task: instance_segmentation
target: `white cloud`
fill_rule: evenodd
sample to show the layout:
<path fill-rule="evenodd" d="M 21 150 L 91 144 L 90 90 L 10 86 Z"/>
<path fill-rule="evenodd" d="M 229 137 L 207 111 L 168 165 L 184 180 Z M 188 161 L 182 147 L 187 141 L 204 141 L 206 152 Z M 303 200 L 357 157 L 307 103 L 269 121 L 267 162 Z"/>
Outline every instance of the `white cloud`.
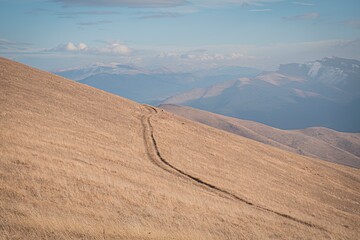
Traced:
<path fill-rule="evenodd" d="M 85 50 L 88 48 L 86 44 L 82 43 L 79 43 L 77 47 L 80 51 Z"/>
<path fill-rule="evenodd" d="M 155 58 L 150 59 L 151 62 L 155 62 L 159 65 L 171 67 L 193 68 L 200 67 L 204 68 L 213 66 L 236 65 L 256 67 L 264 69 L 275 69 L 279 64 L 293 62 L 304 62 L 316 59 L 321 59 L 325 57 L 336 56 L 346 58 L 360 59 L 360 39 L 350 41 L 337 39 L 332 40 L 301 42 L 264 45 L 263 46 L 255 45 L 208 45 L 200 46 L 194 49 L 201 49 L 203 50 L 180 49 L 176 46 L 162 46 L 161 49 L 168 49 L 160 54 Z"/>
<path fill-rule="evenodd" d="M 85 43 L 81 43 L 77 44 L 77 45 L 71 42 L 68 42 L 68 43 L 60 45 L 54 48 L 48 50 L 48 51 L 52 51 L 61 52 L 61 51 L 68 52 L 84 52 L 88 50 L 88 48 L 86 44 Z"/>
<path fill-rule="evenodd" d="M 242 58 L 246 57 L 245 56 L 245 55 L 238 53 L 225 54 L 215 53 L 209 53 L 205 51 L 190 51 L 185 53 L 177 52 L 164 52 L 160 53 L 157 57 L 163 59 L 169 59 L 181 61 L 205 62 L 215 61 L 222 60 L 220 61 L 228 60 L 232 60 Z"/>
<path fill-rule="evenodd" d="M 164 66 L 175 69 L 180 70 L 199 69 L 203 69 L 210 68 L 218 66 L 247 65 L 252 62 L 256 61 L 261 58 L 244 54 L 240 52 L 223 53 L 215 52 L 210 52 L 206 50 L 194 50 L 183 52 L 162 52 L 153 58 L 150 59 L 150 64 L 155 63 L 160 66 Z"/>
<path fill-rule="evenodd" d="M 102 55 L 126 55 L 130 53 L 131 52 L 131 48 L 124 44 L 120 42 L 116 42 L 108 43 L 104 46 L 96 47 L 90 47 L 88 46 L 84 43 L 75 44 L 71 42 L 68 42 L 68 43 L 60 45 L 54 48 L 45 50 L 48 52 L 67 52 L 92 54 L 97 55 L 97 54 Z"/>
<path fill-rule="evenodd" d="M 360 59 L 360 40 L 356 39 L 351 41 L 338 39 L 321 41 L 289 43 L 262 45 L 229 45 L 203 45 L 191 47 L 169 46 L 164 45 L 158 46 L 136 46 L 132 48 L 121 42 L 98 42 L 96 46 L 91 46 L 87 44 L 70 42 L 48 50 L 40 49 L 30 51 L 21 49 L 16 50 L 10 49 L 2 49 L 2 47 L 10 47 L 15 44 L 19 44 L 6 39 L 0 39 L 0 53 L 8 57 L 18 56 L 22 55 L 27 57 L 31 56 L 38 61 L 40 59 L 68 59 L 64 63 L 68 61 L 76 62 L 75 59 L 79 61 L 113 61 L 115 58 L 117 62 L 126 64 L 131 62 L 141 66 L 150 66 L 165 67 L 176 70 L 203 69 L 220 66 L 246 66 L 255 67 L 263 69 L 275 69 L 280 63 L 297 62 L 304 62 L 331 56 L 336 56 L 346 58 Z"/>
<path fill-rule="evenodd" d="M 126 45 L 119 42 L 115 42 L 107 45 L 105 47 L 95 48 L 93 50 L 94 53 L 108 54 L 121 55 L 126 55 L 130 53 L 131 51 L 131 49 L 127 46 Z"/>

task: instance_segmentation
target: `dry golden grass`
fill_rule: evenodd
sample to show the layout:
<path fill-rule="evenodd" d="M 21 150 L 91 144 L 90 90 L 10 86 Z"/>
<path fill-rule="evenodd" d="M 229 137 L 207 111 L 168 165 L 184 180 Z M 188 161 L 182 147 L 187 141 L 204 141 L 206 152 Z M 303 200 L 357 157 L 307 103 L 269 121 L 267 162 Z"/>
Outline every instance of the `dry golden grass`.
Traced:
<path fill-rule="evenodd" d="M 0 69 L 0 239 L 357 239 L 360 233 L 360 176 L 358 170 L 303 157 L 177 117 L 171 114 L 150 108 L 78 83 L 1 58 Z"/>
<path fill-rule="evenodd" d="M 360 168 L 360 133 L 344 133 L 335 131 L 330 129 L 317 127 L 300 130 L 283 130 L 271 127 L 260 123 L 228 117 L 189 107 L 179 106 L 170 104 L 160 105 L 160 108 L 186 118 L 220 129 L 276 147 L 310 157 L 316 157 L 328 161 L 344 165 Z"/>

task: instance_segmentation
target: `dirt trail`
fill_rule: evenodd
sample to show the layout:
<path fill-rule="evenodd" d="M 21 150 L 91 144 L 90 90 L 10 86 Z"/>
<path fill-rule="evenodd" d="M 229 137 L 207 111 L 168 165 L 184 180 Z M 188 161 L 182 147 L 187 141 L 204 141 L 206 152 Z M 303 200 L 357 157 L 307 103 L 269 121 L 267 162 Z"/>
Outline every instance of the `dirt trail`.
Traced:
<path fill-rule="evenodd" d="M 151 123 L 150 119 L 154 114 L 158 114 L 157 109 L 151 106 L 144 105 L 149 112 L 149 114 L 143 116 L 141 120 L 143 128 L 143 134 L 144 140 L 147 150 L 147 154 L 152 163 L 163 170 L 178 177 L 188 180 L 202 188 L 203 188 L 224 198 L 237 200 L 242 203 L 263 211 L 269 212 L 288 219 L 304 225 L 328 232 L 327 230 L 321 227 L 309 222 L 301 220 L 286 214 L 278 212 L 256 204 L 250 201 L 236 195 L 226 190 L 206 182 L 202 180 L 197 177 L 193 176 L 174 166 L 165 159 L 161 154 L 159 150 L 157 142 L 154 136 L 153 127 Z"/>

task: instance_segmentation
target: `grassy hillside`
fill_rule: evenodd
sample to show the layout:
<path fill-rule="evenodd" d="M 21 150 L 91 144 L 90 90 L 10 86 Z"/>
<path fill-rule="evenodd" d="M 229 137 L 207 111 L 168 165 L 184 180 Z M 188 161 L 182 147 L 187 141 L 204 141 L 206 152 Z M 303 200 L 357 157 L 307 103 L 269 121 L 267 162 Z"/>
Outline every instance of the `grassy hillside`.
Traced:
<path fill-rule="evenodd" d="M 328 161 L 344 165 L 360 168 L 360 133 L 344 133 L 325 128 L 316 127 L 299 130 L 283 130 L 271 127 L 257 122 L 228 117 L 193 108 L 168 104 L 160 105 L 160 108 L 186 118 L 251 139 L 260 142 L 286 150 L 294 152 L 305 156 L 316 157 Z"/>
<path fill-rule="evenodd" d="M 358 170 L 300 156 L 187 120 L 148 106 L 144 106 L 72 81 L 1 58 L 0 67 L 0 239 L 357 239 L 360 233 L 360 176 Z"/>

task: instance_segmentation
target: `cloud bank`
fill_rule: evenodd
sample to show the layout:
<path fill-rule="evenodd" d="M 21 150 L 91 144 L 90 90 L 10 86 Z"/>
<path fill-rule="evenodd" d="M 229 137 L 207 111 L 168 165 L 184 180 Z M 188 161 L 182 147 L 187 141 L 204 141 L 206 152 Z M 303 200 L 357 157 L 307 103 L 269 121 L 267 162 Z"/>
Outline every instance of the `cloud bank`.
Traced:
<path fill-rule="evenodd" d="M 120 42 L 116 42 L 108 43 L 104 46 L 98 47 L 90 47 L 86 44 L 81 42 L 77 44 L 71 43 L 73 42 L 67 42 L 69 43 L 59 45 L 57 47 L 45 50 L 47 52 L 53 52 L 74 53 L 78 53 L 100 55 L 127 55 L 131 53 L 131 48 L 124 44 Z"/>

